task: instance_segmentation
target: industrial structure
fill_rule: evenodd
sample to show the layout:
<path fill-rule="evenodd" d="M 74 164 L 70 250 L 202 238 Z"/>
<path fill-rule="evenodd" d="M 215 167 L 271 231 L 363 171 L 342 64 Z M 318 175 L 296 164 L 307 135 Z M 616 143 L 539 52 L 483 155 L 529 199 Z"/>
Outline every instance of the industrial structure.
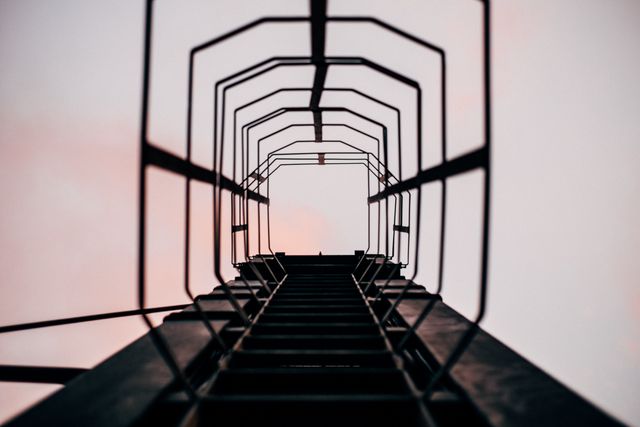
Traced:
<path fill-rule="evenodd" d="M 189 55 L 186 157 L 178 156 L 153 143 L 149 136 L 154 0 L 147 0 L 140 149 L 138 309 L 0 327 L 0 333 L 127 316 L 143 316 L 150 332 L 91 370 L 50 367 L 0 366 L 0 380 L 66 384 L 62 389 L 10 421 L 7 426 L 65 425 L 90 426 L 274 425 L 283 426 L 370 425 L 419 426 L 616 426 L 614 420 L 480 329 L 487 308 L 491 172 L 491 13 L 489 0 L 468 0 L 482 5 L 482 56 L 483 132 L 479 148 L 457 157 L 447 158 L 447 58 L 445 49 L 372 16 L 328 16 L 326 0 L 311 0 L 307 16 L 264 16 L 192 48 Z M 322 167 L 348 165 L 365 166 L 368 192 L 361 197 L 368 205 L 368 246 L 342 255 L 287 254 L 271 248 L 269 179 L 284 167 Z M 273 56 L 215 82 L 213 101 L 214 109 L 213 169 L 192 162 L 194 74 L 198 55 L 264 25 L 289 25 L 293 23 L 308 25 L 311 49 L 308 56 Z M 440 92 L 436 94 L 440 106 L 442 162 L 426 168 L 422 164 L 422 89 L 415 79 L 362 56 L 326 56 L 326 32 L 329 23 L 369 24 L 439 59 Z M 185 292 L 192 303 L 163 307 L 146 306 L 147 198 L 149 171 L 152 167 L 185 177 Z M 467 319 L 445 303 L 441 296 L 448 180 L 471 171 L 481 171 L 483 179 L 482 216 L 481 270 L 477 285 L 478 309 L 475 318 Z M 189 285 L 191 185 L 195 180 L 212 188 L 214 272 L 217 282 L 210 294 L 194 295 Z M 420 242 L 421 187 L 434 181 L 441 184 L 438 281 L 430 293 L 419 283 L 404 275 L 408 264 L 420 265 Z M 327 71 L 336 66 L 371 70 L 410 88 L 415 94 L 415 111 L 403 111 L 373 93 L 364 93 L 348 83 L 341 87 L 326 87 Z M 231 112 L 224 101 L 227 92 L 279 67 L 315 67 L 311 87 L 282 87 L 258 93 Z M 237 123 L 238 113 L 282 92 L 308 93 L 308 105 L 284 105 L 268 114 Z M 329 92 L 347 92 L 376 108 L 390 111 L 397 121 L 388 124 L 343 105 L 323 105 L 322 95 Z M 315 139 L 290 141 L 274 150 L 261 149 L 261 142 L 294 127 L 312 127 Z M 307 112 L 312 121 L 294 122 L 259 139 L 252 138 L 251 130 L 291 112 Z M 339 127 L 370 139 L 368 150 L 345 139 L 328 141 L 323 136 L 328 127 Z M 415 135 L 400 137 L 400 121 L 412 115 L 417 117 Z M 238 273 L 234 280 L 223 277 L 223 263 L 228 257 Z M 160 327 L 153 327 L 149 314 L 171 310 Z M 351 119 L 337 124 L 324 119 L 329 112 L 340 112 Z M 405 177 L 401 164 L 417 163 L 417 174 Z M 374 136 L 357 125 L 364 121 L 380 130 Z M 232 233 L 231 247 L 222 244 L 222 234 Z M 397 165 L 390 166 L 390 150 L 397 150 Z M 412 146 L 414 156 L 403 156 L 403 146 Z M 225 129 L 226 117 L 233 117 L 233 130 Z M 230 213 L 230 224 L 223 221 L 223 209 Z M 304 151 L 292 150 L 305 144 L 315 148 Z M 231 162 L 233 174 L 225 174 Z"/>

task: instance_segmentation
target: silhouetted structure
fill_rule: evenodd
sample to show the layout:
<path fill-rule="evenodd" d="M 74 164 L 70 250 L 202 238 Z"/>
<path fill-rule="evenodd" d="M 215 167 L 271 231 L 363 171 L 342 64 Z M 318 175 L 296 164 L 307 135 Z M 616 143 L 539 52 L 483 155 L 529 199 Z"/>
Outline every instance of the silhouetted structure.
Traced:
<path fill-rule="evenodd" d="M 66 387 L 12 421 L 9 425 L 85 425 L 102 426 L 222 424 L 245 425 L 417 425 L 440 426 L 477 425 L 506 426 L 617 425 L 617 423 L 484 332 L 478 326 L 484 316 L 487 290 L 490 184 L 491 98 L 489 0 L 483 1 L 483 144 L 472 152 L 451 159 L 447 157 L 446 50 L 369 16 L 327 16 L 327 1 L 310 1 L 310 16 L 263 17 L 190 49 L 186 157 L 179 157 L 152 143 L 148 137 L 153 1 L 147 0 L 142 118 L 141 125 L 138 309 L 1 327 L 5 332 L 132 315 L 144 316 L 150 332 L 89 372 L 69 368 L 1 366 L 1 380 L 66 383 Z M 368 172 L 369 246 L 351 255 L 294 256 L 271 250 L 268 179 L 283 166 L 363 165 Z M 309 57 L 271 57 L 215 82 L 213 169 L 208 169 L 191 162 L 195 59 L 200 53 L 269 22 L 273 24 L 307 23 L 310 29 L 311 52 Z M 326 25 L 331 22 L 368 23 L 419 47 L 440 59 L 441 87 L 442 163 L 425 169 L 422 165 L 422 90 L 415 80 L 364 57 L 330 57 L 325 54 Z M 145 305 L 146 201 L 148 171 L 151 166 L 186 177 L 184 289 L 192 304 L 150 308 Z M 441 301 L 448 179 L 473 170 L 483 171 L 483 220 L 478 313 L 469 321 Z M 330 67 L 364 66 L 413 89 L 416 100 L 416 120 L 416 158 L 418 174 L 403 179 L 400 128 L 402 110 L 370 94 L 348 87 L 325 88 L 325 80 Z M 194 179 L 213 187 L 214 271 L 219 284 L 211 294 L 194 296 L 189 288 L 191 183 Z M 401 276 L 402 268 L 420 259 L 419 246 L 409 248 L 410 236 L 419 243 L 421 186 L 434 181 L 442 182 L 439 273 L 436 293 L 429 293 L 412 278 Z M 280 67 L 315 66 L 312 88 L 286 87 L 254 97 L 233 111 L 233 177 L 224 176 L 225 152 L 225 92 Z M 324 91 L 351 92 L 376 107 L 392 111 L 397 119 L 399 164 L 396 173 L 388 168 L 388 124 L 342 106 L 320 106 Z M 339 139 L 347 151 L 286 152 L 294 144 L 324 141 L 323 128 L 341 127 L 368 137 L 376 148 L 366 151 Z M 285 106 L 247 123 L 237 123 L 237 113 L 280 92 L 306 92 L 310 93 L 308 106 Z M 222 275 L 222 209 L 226 194 L 230 199 L 232 240 L 231 257 L 239 276 L 229 281 Z M 260 142 L 291 127 L 314 126 L 314 141 L 294 141 L 271 152 L 260 152 Z M 312 112 L 313 123 L 293 123 L 254 142 L 251 130 L 280 116 L 297 111 Z M 325 123 L 323 112 L 341 111 L 377 126 L 380 135 L 370 135 L 351 123 Z M 168 315 L 161 327 L 153 328 L 148 313 L 181 310 Z M 252 250 L 250 233 L 258 233 L 258 247 Z M 257 209 L 257 224 L 250 224 L 250 209 Z M 257 167 L 250 169 L 250 154 L 255 156 Z M 377 210 L 376 221 L 371 221 L 371 207 Z M 266 226 L 267 246 L 261 240 Z M 267 224 L 260 224 L 265 209 Z"/>

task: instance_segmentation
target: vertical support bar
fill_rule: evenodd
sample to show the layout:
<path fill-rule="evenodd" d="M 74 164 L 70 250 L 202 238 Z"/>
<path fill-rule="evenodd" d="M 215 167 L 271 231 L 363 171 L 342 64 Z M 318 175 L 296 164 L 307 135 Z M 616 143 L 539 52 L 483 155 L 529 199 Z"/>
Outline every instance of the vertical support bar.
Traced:
<path fill-rule="evenodd" d="M 198 400 L 196 393 L 181 371 L 169 347 L 164 339 L 156 329 L 148 316 L 144 311 L 146 303 L 145 281 L 146 275 L 146 176 L 148 141 L 149 108 L 150 88 L 150 73 L 153 15 L 153 0 L 146 0 L 145 7 L 145 25 L 143 71 L 140 141 L 139 186 L 138 248 L 138 273 L 137 277 L 138 293 L 138 303 L 141 310 L 143 319 L 149 330 L 149 335 L 161 356 L 175 377 L 181 384 L 192 401 Z"/>
<path fill-rule="evenodd" d="M 490 200 L 491 168 L 490 153 L 492 132 L 491 125 L 492 120 L 491 107 L 491 50 L 490 27 L 490 0 L 483 0 L 483 50 L 484 64 L 483 71 L 484 111 L 484 129 L 486 160 L 484 167 L 484 195 L 482 245 L 479 308 L 475 319 L 473 323 L 460 339 L 450 355 L 435 373 L 426 388 L 423 396 L 428 399 L 443 376 L 453 367 L 475 336 L 479 329 L 479 324 L 485 315 L 488 278 L 488 264 L 490 213 Z"/>
<path fill-rule="evenodd" d="M 310 0 L 311 40 L 311 46 L 312 50 L 311 55 L 312 64 L 316 67 L 309 106 L 313 115 L 315 138 L 316 142 L 320 142 L 323 140 L 322 129 L 322 115 L 319 106 L 326 79 L 327 71 L 327 67 L 325 55 L 325 41 L 327 14 L 327 0 Z"/>
<path fill-rule="evenodd" d="M 191 291 L 190 284 L 190 233 L 191 229 L 190 225 L 191 203 L 191 177 L 185 176 L 185 222 L 184 237 L 185 251 L 183 267 L 184 269 L 184 288 L 187 295 L 193 304 L 203 322 L 204 326 L 220 346 L 222 350 L 226 350 L 226 344 L 215 330 L 204 313 L 200 304 L 196 299 Z M 189 69 L 187 95 L 188 100 L 187 111 L 186 150 L 186 157 L 188 162 L 191 162 L 192 152 L 192 114 L 194 57 L 192 52 L 189 58 Z"/>

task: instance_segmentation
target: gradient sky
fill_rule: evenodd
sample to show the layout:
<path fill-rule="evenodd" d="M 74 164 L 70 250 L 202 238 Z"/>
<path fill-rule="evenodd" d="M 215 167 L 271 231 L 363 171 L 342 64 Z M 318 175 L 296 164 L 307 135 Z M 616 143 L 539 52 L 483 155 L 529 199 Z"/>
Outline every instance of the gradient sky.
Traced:
<path fill-rule="evenodd" d="M 630 0 L 494 0 L 494 161 L 489 310 L 484 327 L 511 347 L 608 412 L 630 424 L 640 425 L 640 285 L 640 226 L 640 83 L 640 1 Z M 142 1 L 32 0 L 0 0 L 0 272 L 0 325 L 135 307 L 137 154 L 142 42 Z M 251 2 L 158 0 L 152 105 L 151 140 L 181 155 L 184 151 L 186 64 L 188 47 L 268 13 L 307 14 L 306 1 Z M 479 4 L 470 0 L 384 2 L 386 1 L 331 1 L 329 13 L 375 15 L 447 48 L 449 72 L 449 158 L 480 145 Z M 288 251 L 348 252 L 364 246 L 364 203 L 355 203 L 364 181 L 362 170 L 337 167 L 278 173 L 273 184 L 274 244 Z M 90 367 L 145 331 L 140 319 L 123 319 L 0 335 L 0 363 L 14 363 Z M 309 47 L 307 27 L 294 25 L 283 29 L 265 27 L 199 60 L 196 78 L 194 160 L 204 165 L 211 165 L 212 81 L 273 54 L 306 55 Z M 439 82 L 433 58 L 369 28 L 331 25 L 328 33 L 327 54 L 356 54 L 377 60 L 415 77 L 425 92 L 423 165 L 439 163 L 439 117 L 437 91 Z M 444 300 L 470 317 L 475 313 L 478 262 L 480 173 L 452 179 L 449 190 Z M 183 180 L 155 170 L 150 179 L 149 304 L 164 304 L 182 300 L 181 279 Z M 210 192 L 205 185 L 193 184 L 192 284 L 197 293 L 210 290 Z M 347 85 L 376 94 L 391 103 L 412 108 L 412 93 L 371 73 L 343 69 L 330 71 L 326 86 Z M 424 187 L 420 282 L 432 290 L 435 274 L 438 184 Z M 53 390 L 56 386 L 0 384 L 0 421 Z M 309 86 L 313 71 L 302 66 L 297 71 L 281 70 L 229 95 L 229 105 L 239 105 L 251 93 L 282 84 Z M 416 117 L 408 117 L 401 129 L 406 146 L 402 159 L 416 158 L 411 146 Z M 322 105 L 348 104 L 354 108 L 366 108 L 357 100 L 326 94 Z M 283 134 L 275 143 L 310 137 L 310 129 Z M 282 102 L 297 105 L 307 101 L 293 95 L 260 107 L 267 111 Z M 364 146 L 367 142 L 343 131 L 326 132 Z M 416 162 L 403 165 L 405 178 L 415 172 Z M 390 167 L 397 167 L 398 152 L 390 153 Z M 333 208 L 335 200 L 344 203 L 344 213 Z M 256 137 L 269 133 L 276 125 L 257 131 Z"/>

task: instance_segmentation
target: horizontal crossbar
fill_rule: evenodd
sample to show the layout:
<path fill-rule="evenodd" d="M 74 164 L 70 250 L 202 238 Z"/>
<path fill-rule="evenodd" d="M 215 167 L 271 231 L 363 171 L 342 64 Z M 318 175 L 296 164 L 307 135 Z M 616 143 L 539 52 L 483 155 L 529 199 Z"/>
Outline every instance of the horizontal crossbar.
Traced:
<path fill-rule="evenodd" d="M 11 332 L 55 326 L 78 323 L 122 317 L 160 312 L 178 310 L 185 308 L 187 304 L 179 304 L 168 306 L 154 307 L 142 309 L 137 309 L 114 312 L 94 314 L 74 317 L 54 319 L 27 323 L 0 326 L 0 333 Z"/>
<path fill-rule="evenodd" d="M 416 188 L 423 184 L 444 179 L 479 168 L 486 168 L 488 159 L 487 148 L 483 147 L 463 155 L 451 160 L 446 161 L 436 166 L 421 171 L 415 176 L 388 187 L 382 191 L 368 198 L 369 204 L 378 202 L 391 196 L 398 193 Z"/>
<path fill-rule="evenodd" d="M 145 164 L 155 166 L 170 171 L 188 178 L 215 185 L 219 182 L 220 187 L 240 196 L 246 193 L 247 198 L 263 204 L 269 204 L 268 198 L 250 190 L 246 190 L 232 180 L 216 172 L 194 164 L 190 162 L 151 144 L 146 144 L 143 152 Z"/>
<path fill-rule="evenodd" d="M 248 225 L 246 224 L 242 224 L 238 225 L 232 225 L 232 231 L 233 233 L 246 230 L 248 229 Z"/>
<path fill-rule="evenodd" d="M 409 226 L 398 225 L 394 225 L 393 229 L 396 231 L 402 232 L 409 233 L 410 229 Z"/>
<path fill-rule="evenodd" d="M 87 371 L 88 369 L 63 367 L 31 366 L 5 365 L 0 365 L 0 381 L 15 382 L 42 383 L 64 384 L 77 376 Z"/>

